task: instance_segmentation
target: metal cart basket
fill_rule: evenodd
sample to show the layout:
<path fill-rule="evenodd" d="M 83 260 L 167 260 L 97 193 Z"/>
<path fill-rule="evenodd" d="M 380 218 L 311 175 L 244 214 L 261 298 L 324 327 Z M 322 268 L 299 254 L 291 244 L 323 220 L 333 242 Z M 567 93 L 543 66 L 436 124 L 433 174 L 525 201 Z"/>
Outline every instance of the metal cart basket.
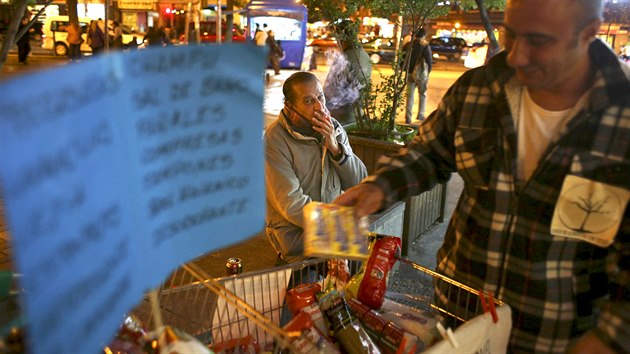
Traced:
<path fill-rule="evenodd" d="M 202 270 L 192 264 L 187 264 L 173 273 L 157 292 L 158 311 L 152 311 L 149 296 L 132 312 L 149 328 L 162 324 L 178 328 L 194 336 L 202 342 L 211 345 L 218 353 L 222 344 L 236 342 L 245 338 L 254 339 L 261 350 L 270 351 L 289 348 L 291 339 L 298 334 L 285 332 L 280 325 L 286 291 L 299 284 L 321 280 L 326 274 L 326 260 L 319 259 L 214 279 L 210 279 Z M 391 300 L 425 310 L 440 312 L 447 326 L 455 328 L 460 324 L 484 312 L 483 300 L 475 290 L 407 260 L 402 260 L 392 272 L 386 297 Z M 436 305 L 434 289 L 440 289 L 439 293 L 460 304 L 467 303 L 468 312 L 456 312 L 443 305 Z M 493 301 L 497 307 L 503 305 L 500 301 Z M 358 269 L 350 269 L 353 274 Z"/>

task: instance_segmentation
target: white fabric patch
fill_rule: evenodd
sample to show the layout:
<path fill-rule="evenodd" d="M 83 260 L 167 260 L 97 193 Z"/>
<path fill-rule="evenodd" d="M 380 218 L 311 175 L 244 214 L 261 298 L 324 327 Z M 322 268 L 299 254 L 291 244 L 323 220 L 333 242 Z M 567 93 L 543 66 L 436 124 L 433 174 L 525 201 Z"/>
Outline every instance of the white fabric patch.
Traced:
<path fill-rule="evenodd" d="M 630 191 L 577 176 L 570 175 L 565 178 L 559 198 L 555 208 L 551 226 L 551 235 L 567 237 L 585 241 L 600 247 L 606 247 L 613 243 L 624 215 L 624 211 L 630 197 Z"/>

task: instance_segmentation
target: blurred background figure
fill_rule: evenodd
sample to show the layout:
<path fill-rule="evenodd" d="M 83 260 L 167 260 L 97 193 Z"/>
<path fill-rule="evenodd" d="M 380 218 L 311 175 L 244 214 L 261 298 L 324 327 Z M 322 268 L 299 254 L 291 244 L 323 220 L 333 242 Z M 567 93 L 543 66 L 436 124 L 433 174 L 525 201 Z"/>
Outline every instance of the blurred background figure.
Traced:
<path fill-rule="evenodd" d="M 84 40 L 83 41 L 81 30 L 78 22 L 70 22 L 66 28 L 67 36 L 67 42 L 69 43 L 68 58 L 70 62 L 80 61 L 81 55 L 80 47 Z"/>
<path fill-rule="evenodd" d="M 93 55 L 98 55 L 103 51 L 105 44 L 106 37 L 103 31 L 99 25 L 98 21 L 92 20 L 89 27 L 87 34 L 87 41 L 90 46 L 92 50 Z"/>
<path fill-rule="evenodd" d="M 280 75 L 280 62 L 284 56 L 284 52 L 279 43 L 275 39 L 275 34 L 273 30 L 268 30 L 267 35 L 266 44 L 268 48 L 268 59 L 274 71 L 274 75 Z"/>
<path fill-rule="evenodd" d="M 29 54 L 31 50 L 30 41 L 30 35 L 27 30 L 17 41 L 18 52 L 18 56 L 19 64 L 24 65 L 28 64 L 27 59 Z M 30 14 L 23 17 L 21 21 L 18 29 L 18 33 L 24 28 L 26 27 L 29 22 Z"/>
<path fill-rule="evenodd" d="M 123 34 L 122 29 L 120 25 L 117 21 L 113 21 L 113 33 L 112 44 L 112 48 L 116 50 L 122 50 L 124 46 L 123 39 Z"/>
<path fill-rule="evenodd" d="M 166 39 L 167 41 L 166 34 L 161 28 L 149 27 L 149 29 L 142 40 L 147 43 L 148 46 L 163 46 L 167 44 Z"/>

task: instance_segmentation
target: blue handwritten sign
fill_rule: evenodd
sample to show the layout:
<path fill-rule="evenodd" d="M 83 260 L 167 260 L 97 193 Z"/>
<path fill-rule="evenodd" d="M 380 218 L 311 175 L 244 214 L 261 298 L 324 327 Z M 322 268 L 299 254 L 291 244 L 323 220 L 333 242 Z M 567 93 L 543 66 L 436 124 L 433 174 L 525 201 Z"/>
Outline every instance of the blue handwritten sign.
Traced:
<path fill-rule="evenodd" d="M 159 285 L 177 266 L 202 254 L 248 238 L 262 229 L 264 217 L 264 187 L 262 141 L 263 118 L 262 114 L 264 51 L 251 45 L 221 45 L 159 48 L 90 58 L 78 64 L 22 77 L 2 84 L 0 102 L 0 179 L 18 270 L 23 274 L 22 283 L 33 353 L 95 353 L 113 337 L 126 312 L 138 303 L 147 289 Z"/>

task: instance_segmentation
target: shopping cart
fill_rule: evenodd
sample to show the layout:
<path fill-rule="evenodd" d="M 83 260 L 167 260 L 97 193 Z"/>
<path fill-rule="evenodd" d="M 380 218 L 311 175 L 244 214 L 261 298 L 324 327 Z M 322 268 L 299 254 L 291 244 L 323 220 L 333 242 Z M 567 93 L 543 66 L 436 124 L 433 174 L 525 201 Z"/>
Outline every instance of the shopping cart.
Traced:
<path fill-rule="evenodd" d="M 319 259 L 210 280 L 195 264 L 188 264 L 177 270 L 154 295 L 154 307 L 152 312 L 150 297 L 146 298 L 133 312 L 145 326 L 152 328 L 163 324 L 178 328 L 194 336 L 217 351 L 225 344 L 249 341 L 256 344 L 261 350 L 277 352 L 290 347 L 290 341 L 300 333 L 285 332 L 280 325 L 286 291 L 299 284 L 321 280 L 326 274 L 326 260 Z M 392 279 L 386 295 L 388 299 L 427 311 L 439 312 L 445 320 L 446 325 L 453 328 L 485 311 L 484 302 L 477 291 L 407 260 L 401 260 L 392 272 Z M 458 312 L 443 305 L 437 305 L 433 294 L 436 289 L 445 297 L 468 305 L 468 311 Z M 504 305 L 499 301 L 493 300 L 495 307 Z M 350 269 L 353 274 L 357 269 Z"/>

